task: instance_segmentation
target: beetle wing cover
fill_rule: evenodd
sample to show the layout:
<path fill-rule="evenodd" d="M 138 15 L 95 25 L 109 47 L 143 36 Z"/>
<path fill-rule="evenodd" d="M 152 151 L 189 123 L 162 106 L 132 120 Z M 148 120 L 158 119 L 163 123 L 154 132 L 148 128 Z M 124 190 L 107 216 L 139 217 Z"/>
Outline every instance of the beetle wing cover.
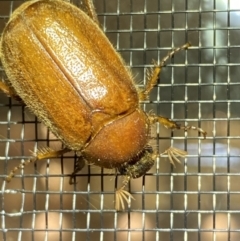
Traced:
<path fill-rule="evenodd" d="M 27 2 L 13 14 L 3 33 L 1 41 L 1 58 L 10 82 L 16 91 L 27 105 L 68 147 L 70 142 L 76 144 L 71 149 L 79 149 L 89 138 L 92 132 L 100 129 L 106 123 L 117 117 L 133 112 L 138 105 L 138 95 L 130 73 L 125 66 L 121 58 L 116 52 L 102 31 L 85 13 L 68 3 L 56 0 L 40 0 Z"/>

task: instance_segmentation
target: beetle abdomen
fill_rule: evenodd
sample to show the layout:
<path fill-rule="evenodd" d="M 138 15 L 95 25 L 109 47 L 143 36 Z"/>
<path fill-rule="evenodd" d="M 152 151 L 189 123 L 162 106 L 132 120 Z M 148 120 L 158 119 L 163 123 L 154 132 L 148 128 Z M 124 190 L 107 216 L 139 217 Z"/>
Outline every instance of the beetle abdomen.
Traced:
<path fill-rule="evenodd" d="M 98 26 L 84 13 L 75 7 L 62 1 L 41 0 L 39 1 L 31 1 L 24 4 L 17 10 L 3 32 L 1 42 L 1 58 L 9 80 L 17 93 L 42 122 L 47 125 L 56 136 L 61 139 L 66 146 L 74 150 L 80 150 L 91 137 L 91 135 L 95 136 L 97 132 L 109 122 L 113 121 L 115 117 L 132 113 L 138 106 L 138 96 L 129 71 L 125 68 L 122 60 Z"/>

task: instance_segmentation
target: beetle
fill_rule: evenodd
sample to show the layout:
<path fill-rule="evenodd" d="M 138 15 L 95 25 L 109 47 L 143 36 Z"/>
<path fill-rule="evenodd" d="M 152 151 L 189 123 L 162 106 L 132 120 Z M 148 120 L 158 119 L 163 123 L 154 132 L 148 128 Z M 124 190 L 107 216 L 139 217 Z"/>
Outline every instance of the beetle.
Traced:
<path fill-rule="evenodd" d="M 146 100 L 153 87 L 157 82 L 160 73 L 167 60 L 177 52 L 190 46 L 188 43 L 172 51 L 158 64 L 148 72 L 147 83 L 144 88 L 138 89 L 135 84 L 131 72 L 127 69 L 123 60 L 113 47 L 101 29 L 91 0 L 84 0 L 84 11 L 67 2 L 60 0 L 31 0 L 21 5 L 12 15 L 1 36 L 0 45 L 0 57 L 8 79 L 0 82 L 0 89 L 8 95 L 21 100 L 64 144 L 64 148 L 60 150 L 54 150 L 47 148 L 38 150 L 32 158 L 16 167 L 6 176 L 6 181 L 10 181 L 18 169 L 23 168 L 26 164 L 48 158 L 52 158 L 71 151 L 76 151 L 79 155 L 77 166 L 71 176 L 70 183 L 75 175 L 84 166 L 85 162 L 106 168 L 114 168 L 121 174 L 125 176 L 122 186 L 116 190 L 116 209 L 124 208 L 124 200 L 128 200 L 131 194 L 124 189 L 131 178 L 137 178 L 143 176 L 153 165 L 158 155 L 148 143 L 150 134 L 149 133 L 151 125 L 157 122 L 163 124 L 166 128 L 187 130 L 192 129 L 198 130 L 205 138 L 206 132 L 200 128 L 189 126 L 182 126 L 167 118 L 144 112 L 140 107 L 140 102 Z M 178 156 L 185 156 L 187 152 L 171 147 L 166 151 L 172 164 L 178 160 Z"/>

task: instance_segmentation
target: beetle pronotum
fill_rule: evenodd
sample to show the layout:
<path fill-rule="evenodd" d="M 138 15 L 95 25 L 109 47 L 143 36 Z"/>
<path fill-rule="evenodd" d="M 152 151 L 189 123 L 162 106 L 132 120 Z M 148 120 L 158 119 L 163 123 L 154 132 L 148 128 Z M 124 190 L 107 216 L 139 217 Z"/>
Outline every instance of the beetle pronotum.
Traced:
<path fill-rule="evenodd" d="M 188 126 L 182 126 L 164 117 L 146 113 L 140 108 L 139 103 L 147 99 L 150 92 L 157 81 L 162 68 L 167 60 L 177 52 L 190 46 L 188 43 L 172 51 L 157 65 L 148 73 L 146 86 L 142 89 L 137 89 L 130 71 L 125 66 L 124 62 L 108 40 L 99 26 L 96 13 L 90 0 L 84 0 L 84 6 L 85 12 L 66 2 L 59 0 L 32 0 L 21 5 L 12 15 L 1 36 L 0 48 L 1 60 L 9 80 L 0 82 L 0 89 L 8 95 L 22 100 L 30 109 L 63 143 L 66 148 L 56 151 L 48 148 L 37 151 L 34 157 L 14 168 L 6 178 L 7 182 L 11 180 L 17 170 L 24 167 L 28 163 L 58 156 L 70 151 L 77 151 L 79 155 L 78 164 L 71 177 L 81 170 L 86 161 L 101 167 L 117 169 L 119 173 L 125 175 L 123 185 L 116 192 L 116 209 L 124 208 L 124 202 L 132 195 L 123 189 L 131 178 L 137 178 L 143 175 L 152 167 L 158 154 L 154 152 L 148 144 L 150 126 L 157 122 L 163 124 L 166 128 L 187 130 L 192 129 L 198 130 L 205 138 L 206 132 L 199 128 Z M 171 147 L 166 151 L 172 164 L 178 160 L 178 156 L 185 156 L 187 152 Z"/>

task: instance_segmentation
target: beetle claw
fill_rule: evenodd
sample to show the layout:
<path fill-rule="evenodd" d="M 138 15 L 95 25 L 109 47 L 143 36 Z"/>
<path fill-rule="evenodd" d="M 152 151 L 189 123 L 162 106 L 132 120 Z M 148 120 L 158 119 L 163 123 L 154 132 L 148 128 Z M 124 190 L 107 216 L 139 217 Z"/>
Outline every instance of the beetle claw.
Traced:
<path fill-rule="evenodd" d="M 75 174 L 77 173 L 73 172 L 70 177 L 69 180 L 69 184 L 72 185 L 79 183 L 75 180 Z"/>
<path fill-rule="evenodd" d="M 151 124 L 153 124 L 157 122 L 163 125 L 165 128 L 174 130 L 175 129 L 187 131 L 190 130 L 196 130 L 201 134 L 202 134 L 204 139 L 206 139 L 207 132 L 205 131 L 201 128 L 193 126 L 185 125 L 187 126 L 182 126 L 182 125 L 177 123 L 174 121 L 162 116 L 158 116 L 154 114 L 150 113 L 148 116 L 149 119 Z"/>

